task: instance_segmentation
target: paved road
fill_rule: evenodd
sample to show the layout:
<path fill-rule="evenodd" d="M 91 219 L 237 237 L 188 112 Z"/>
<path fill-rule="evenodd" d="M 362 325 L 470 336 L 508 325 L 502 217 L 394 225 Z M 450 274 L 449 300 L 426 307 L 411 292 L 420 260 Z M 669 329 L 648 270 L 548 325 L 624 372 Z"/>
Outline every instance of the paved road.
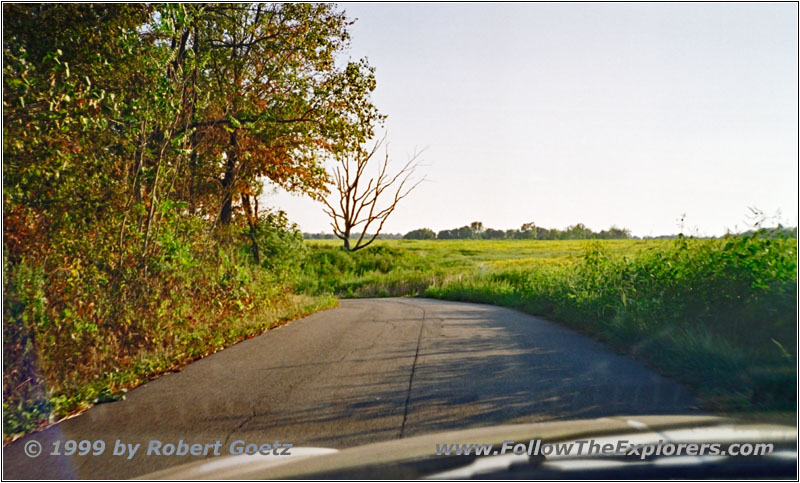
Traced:
<path fill-rule="evenodd" d="M 344 300 L 338 308 L 318 313 L 238 344 L 129 392 L 126 400 L 99 405 L 81 415 L 5 446 L 3 478 L 128 478 L 203 457 L 145 455 L 150 439 L 168 443 L 220 443 L 220 454 L 229 454 L 230 443 L 239 440 L 255 443 L 289 442 L 298 445 L 340 448 L 441 430 L 507 423 L 596 417 L 604 415 L 682 413 L 694 411 L 696 399 L 680 385 L 656 375 L 638 363 L 617 355 L 592 340 L 550 322 L 509 309 L 482 305 L 407 298 Z M 107 446 L 102 456 L 50 456 L 55 440 L 103 440 Z M 133 458 L 111 455 L 116 441 L 142 445 Z M 44 452 L 36 459 L 23 454 L 24 445 L 33 439 L 43 444 Z"/>

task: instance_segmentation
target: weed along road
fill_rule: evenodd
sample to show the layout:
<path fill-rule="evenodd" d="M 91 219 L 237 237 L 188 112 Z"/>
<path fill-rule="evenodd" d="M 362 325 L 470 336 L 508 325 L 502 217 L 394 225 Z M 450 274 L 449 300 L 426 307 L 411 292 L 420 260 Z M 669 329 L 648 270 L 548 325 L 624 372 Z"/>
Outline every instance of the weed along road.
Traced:
<path fill-rule="evenodd" d="M 5 446 L 3 476 L 7 479 L 30 478 L 128 478 L 201 458 L 239 453 L 248 444 L 290 451 L 289 445 L 341 448 L 449 429 L 508 423 L 600 417 L 605 415 L 683 413 L 695 411 L 697 401 L 685 388 L 585 337 L 553 323 L 509 309 L 483 305 L 406 298 L 343 300 L 338 308 L 321 312 L 238 344 L 130 391 L 125 400 L 97 405 L 85 413 Z"/>

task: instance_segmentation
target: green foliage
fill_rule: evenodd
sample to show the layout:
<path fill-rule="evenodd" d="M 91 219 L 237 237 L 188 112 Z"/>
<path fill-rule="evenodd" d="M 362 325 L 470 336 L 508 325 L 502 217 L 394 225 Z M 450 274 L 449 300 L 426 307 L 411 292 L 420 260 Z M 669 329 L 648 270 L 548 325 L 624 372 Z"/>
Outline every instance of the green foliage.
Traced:
<path fill-rule="evenodd" d="M 258 214 L 257 197 L 265 179 L 295 192 L 324 193 L 327 177 L 319 160 L 371 136 L 373 125 L 383 119 L 369 100 L 376 83 L 373 70 L 365 61 L 339 62 L 348 44 L 350 19 L 333 4 L 309 4 L 4 4 L 3 54 L 4 400 L 4 436 L 19 434 L 97 402 L 117 398 L 121 391 L 175 366 L 262 331 L 280 321 L 333 302 L 330 297 L 309 298 L 291 293 L 304 251 L 301 235 L 280 211 Z"/>
<path fill-rule="evenodd" d="M 270 210 L 261 214 L 255 229 L 255 238 L 260 249 L 261 265 L 272 272 L 278 278 L 282 280 L 293 278 L 299 273 L 300 263 L 305 254 L 306 248 L 303 243 L 303 237 L 296 224 L 289 222 L 286 212 Z"/>
<path fill-rule="evenodd" d="M 423 228 L 421 229 L 413 230 L 404 235 L 402 239 L 413 240 L 431 240 L 436 238 L 436 234 L 434 231 L 427 228 Z"/>
<path fill-rule="evenodd" d="M 3 275 L 4 296 L 3 313 L 3 336 L 4 394 L 12 391 L 13 397 L 4 397 L 3 408 L 4 417 L 3 426 L 4 434 L 12 434 L 37 427 L 48 418 L 50 406 L 47 394 L 41 387 L 42 378 L 39 367 L 35 336 L 40 329 L 46 329 L 49 324 L 44 310 L 47 301 L 44 295 L 44 274 L 23 262 L 11 269 L 4 252 Z"/>
<path fill-rule="evenodd" d="M 264 217 L 279 220 L 264 231 L 263 244 L 274 257 L 283 257 L 280 263 L 268 269 L 253 264 L 249 252 L 234 244 L 224 246 L 195 220 L 196 226 L 185 226 L 193 219 L 179 218 L 173 224 L 167 223 L 155 242 L 155 254 L 149 261 L 145 273 L 133 267 L 117 275 L 106 267 L 86 264 L 76 258 L 66 269 L 46 273 L 41 264 L 4 264 L 4 363 L 6 369 L 4 373 L 4 434 L 8 436 L 29 431 L 53 418 L 57 419 L 94 403 L 119 397 L 121 391 L 193 359 L 212 353 L 243 338 L 258 334 L 283 320 L 290 319 L 335 302 L 330 298 L 298 297 L 291 292 L 291 274 L 285 271 L 282 279 L 276 276 L 277 268 L 299 265 L 299 233 L 287 229 L 284 216 L 273 214 Z"/>
<path fill-rule="evenodd" d="M 489 228 L 484 228 L 482 222 L 474 222 L 468 226 L 454 229 L 440 231 L 435 238 L 444 240 L 465 239 L 488 239 L 492 240 L 507 239 L 565 240 L 604 239 L 631 239 L 630 230 L 614 227 L 598 232 L 593 231 L 581 223 L 569 226 L 563 230 L 538 227 L 533 222 L 523 224 L 519 230 L 511 229 L 506 231 Z M 428 239 L 426 238 L 414 238 L 418 239 Z"/>
<path fill-rule="evenodd" d="M 297 284 L 298 290 L 313 294 L 334 294 L 347 297 L 360 296 L 390 296 L 418 294 L 431 282 L 429 274 L 424 271 L 431 268 L 426 260 L 402 248 L 382 244 L 372 245 L 356 252 L 347 252 L 344 248 L 330 244 L 308 244 L 308 254 L 303 263 L 303 275 Z"/>

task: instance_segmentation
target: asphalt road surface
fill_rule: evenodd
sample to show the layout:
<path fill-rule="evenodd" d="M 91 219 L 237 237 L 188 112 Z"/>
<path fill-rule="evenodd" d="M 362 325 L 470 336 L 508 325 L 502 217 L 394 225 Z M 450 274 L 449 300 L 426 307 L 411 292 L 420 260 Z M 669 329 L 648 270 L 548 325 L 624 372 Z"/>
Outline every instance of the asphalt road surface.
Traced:
<path fill-rule="evenodd" d="M 343 300 L 338 308 L 317 313 L 231 347 L 129 392 L 126 400 L 98 405 L 81 415 L 21 439 L 3 448 L 4 479 L 128 478 L 205 457 L 202 452 L 214 453 L 214 448 L 206 445 L 198 456 L 157 455 L 153 440 L 166 444 L 216 444 L 220 455 L 230 454 L 230 445 L 236 441 L 341 448 L 444 430 L 508 423 L 591 418 L 609 415 L 687 413 L 696 411 L 697 399 L 683 387 L 581 335 L 550 322 L 509 309 L 483 305 L 405 298 Z M 52 456 L 56 443 L 63 453 L 67 440 L 104 441 L 102 455 Z M 40 456 L 26 457 L 25 449 L 35 453 L 35 441 L 41 444 Z M 131 445 L 141 445 L 129 460 Z"/>

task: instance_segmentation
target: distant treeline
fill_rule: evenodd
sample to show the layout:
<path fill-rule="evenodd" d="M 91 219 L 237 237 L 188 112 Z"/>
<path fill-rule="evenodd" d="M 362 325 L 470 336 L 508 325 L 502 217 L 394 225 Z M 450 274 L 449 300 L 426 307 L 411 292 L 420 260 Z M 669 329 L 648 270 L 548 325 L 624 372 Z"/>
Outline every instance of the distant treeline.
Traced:
<path fill-rule="evenodd" d="M 467 226 L 436 232 L 427 228 L 416 229 L 405 234 L 382 233 L 378 235 L 378 239 L 394 240 L 399 239 L 421 240 L 446 239 L 531 239 L 554 240 L 595 239 L 629 239 L 634 238 L 628 229 L 613 227 L 599 232 L 595 232 L 580 223 L 570 226 L 563 230 L 538 227 L 533 223 L 526 223 L 519 229 L 500 230 L 491 228 L 484 228 L 483 222 L 474 222 Z M 337 237 L 330 233 L 303 233 L 303 239 L 336 239 Z M 350 237 L 358 239 L 362 234 L 356 233 Z M 372 236 L 368 233 L 365 238 Z"/>
<path fill-rule="evenodd" d="M 303 232 L 303 238 L 307 240 L 316 239 L 338 239 L 338 237 L 331 233 L 307 233 Z M 404 235 L 400 233 L 380 233 L 376 239 L 395 240 L 403 239 Z M 356 240 L 361 237 L 361 233 L 352 233 L 350 238 Z M 364 235 L 364 240 L 369 240 L 372 236 L 372 234 L 368 233 Z"/>
<path fill-rule="evenodd" d="M 523 224 L 520 229 L 502 230 L 484 227 L 482 222 L 474 222 L 469 225 L 458 228 L 440 231 L 437 235 L 430 229 L 420 229 L 409 232 L 403 238 L 408 239 L 529 239 L 552 240 L 597 239 L 627 239 L 632 238 L 628 229 L 614 227 L 598 232 L 593 231 L 581 223 L 570 226 L 563 230 L 539 227 L 532 223 Z"/>
<path fill-rule="evenodd" d="M 606 239 L 639 239 L 640 237 L 632 236 L 628 228 L 618 228 L 613 226 L 606 230 L 595 232 L 581 223 L 570 226 L 562 230 L 538 227 L 533 223 L 523 224 L 520 229 L 501 230 L 489 228 L 485 228 L 481 222 L 474 222 L 467 226 L 436 232 L 427 228 L 413 230 L 403 235 L 399 233 L 393 233 L 379 234 L 377 239 L 394 240 L 400 239 L 415 240 L 485 239 L 522 239 L 555 240 Z M 775 236 L 797 237 L 797 227 L 784 227 L 779 225 L 768 232 Z M 303 233 L 303 239 L 336 239 L 336 235 L 329 233 Z M 670 235 L 646 236 L 640 238 L 647 239 L 679 239 L 678 233 Z M 745 235 L 752 235 L 756 230 L 750 230 L 740 234 Z M 353 238 L 358 239 L 362 234 L 356 233 Z M 372 236 L 368 232 L 365 238 Z M 715 238 L 713 237 L 698 237 L 702 238 Z"/>

